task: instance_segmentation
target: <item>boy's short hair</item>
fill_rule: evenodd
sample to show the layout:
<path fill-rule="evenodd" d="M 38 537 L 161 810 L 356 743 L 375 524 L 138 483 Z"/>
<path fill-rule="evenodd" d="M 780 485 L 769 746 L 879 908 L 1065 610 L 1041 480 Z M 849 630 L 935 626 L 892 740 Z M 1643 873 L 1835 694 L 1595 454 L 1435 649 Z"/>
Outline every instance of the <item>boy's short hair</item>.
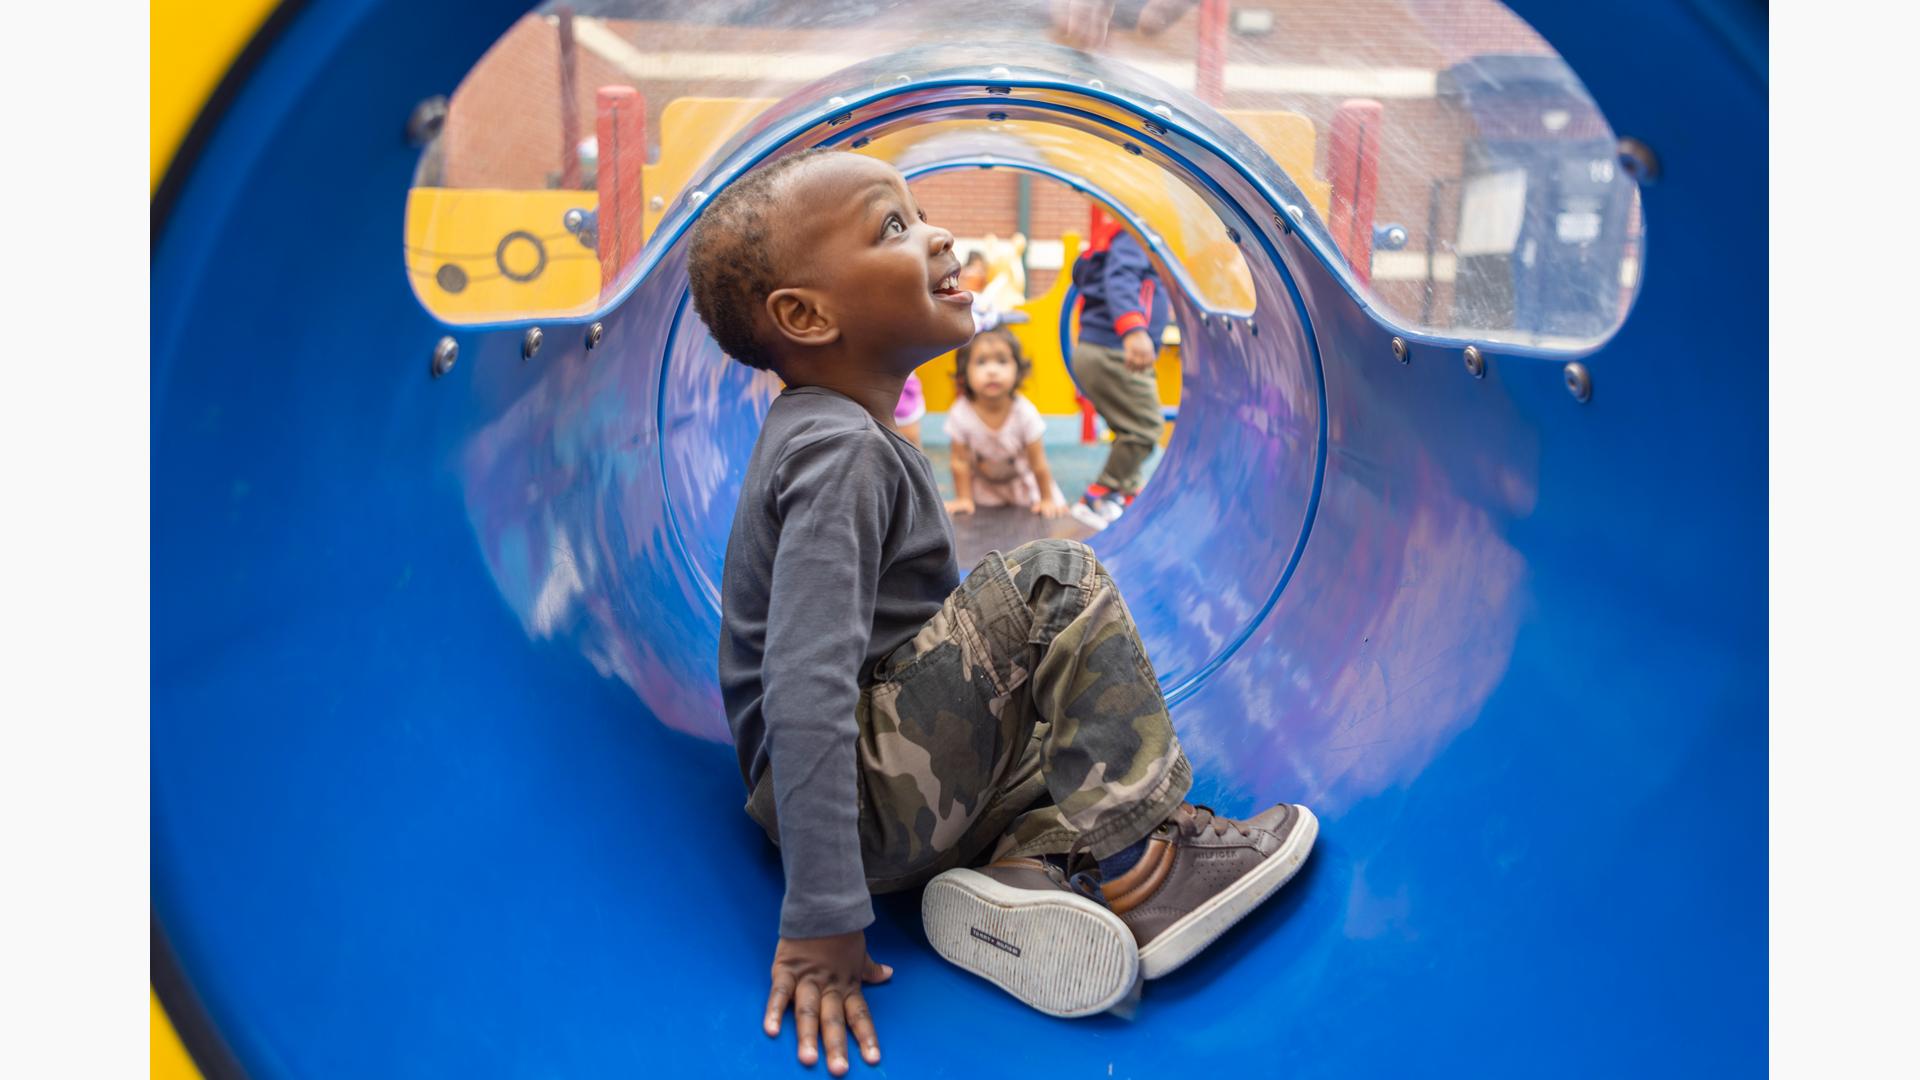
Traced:
<path fill-rule="evenodd" d="M 772 368 L 774 353 L 760 337 L 758 315 L 769 294 L 785 284 L 777 278 L 783 268 L 775 261 L 788 255 L 780 249 L 778 229 L 791 223 L 774 204 L 779 179 L 824 154 L 845 152 L 835 148 L 817 147 L 784 156 L 735 180 L 706 203 L 690 234 L 687 270 L 695 310 L 723 351 L 738 361 L 760 370 Z"/>
<path fill-rule="evenodd" d="M 1011 390 L 1017 392 L 1031 373 L 1032 367 L 1031 361 L 1025 356 L 1018 340 L 1011 332 L 1001 326 L 980 333 L 956 351 L 954 378 L 957 392 L 971 401 L 975 395 L 967 380 L 970 358 L 976 344 L 984 338 L 997 338 L 1005 342 L 1011 351 L 1015 367 L 1015 380 Z"/>

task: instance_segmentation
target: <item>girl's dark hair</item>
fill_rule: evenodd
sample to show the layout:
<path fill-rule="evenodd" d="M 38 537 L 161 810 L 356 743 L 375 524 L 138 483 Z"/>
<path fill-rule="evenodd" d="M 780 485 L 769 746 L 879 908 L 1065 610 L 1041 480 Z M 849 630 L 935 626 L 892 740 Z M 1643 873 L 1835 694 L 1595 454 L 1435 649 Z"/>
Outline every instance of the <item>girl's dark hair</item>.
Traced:
<path fill-rule="evenodd" d="M 1017 392 L 1032 369 L 1031 363 L 1025 356 L 1017 339 L 1011 332 L 1003 328 L 995 328 L 978 334 L 956 352 L 955 370 L 954 377 L 957 392 L 971 400 L 975 397 L 967 379 L 969 361 L 975 344 L 985 338 L 991 337 L 1003 341 L 1010 349 L 1016 370 L 1015 379 L 1011 392 Z"/>

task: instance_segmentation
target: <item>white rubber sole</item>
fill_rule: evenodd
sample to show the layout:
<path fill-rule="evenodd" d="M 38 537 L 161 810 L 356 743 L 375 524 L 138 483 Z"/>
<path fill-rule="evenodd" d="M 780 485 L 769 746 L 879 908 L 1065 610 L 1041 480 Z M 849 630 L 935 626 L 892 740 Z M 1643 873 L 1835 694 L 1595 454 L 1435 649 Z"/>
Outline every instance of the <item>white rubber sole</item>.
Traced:
<path fill-rule="evenodd" d="M 1080 1017 L 1104 1012 L 1127 997 L 1139 982 L 1139 953 L 1133 934 L 1115 913 L 1086 898 L 1067 892 L 1045 892 L 1012 887 L 970 869 L 956 869 L 941 873 L 926 886 L 922 903 L 923 923 L 930 943 L 946 960 L 995 984 L 1035 1009 L 1059 1017 Z"/>
<path fill-rule="evenodd" d="M 1299 818 L 1282 847 L 1249 873 L 1162 932 L 1139 951 L 1141 976 L 1149 980 L 1167 975 L 1190 960 L 1287 883 L 1301 869 L 1317 838 L 1318 820 L 1307 808 L 1295 805 Z"/>
<path fill-rule="evenodd" d="M 1079 523 L 1097 532 L 1102 531 L 1113 522 L 1088 507 L 1083 502 L 1075 501 L 1070 508 L 1070 514 Z"/>

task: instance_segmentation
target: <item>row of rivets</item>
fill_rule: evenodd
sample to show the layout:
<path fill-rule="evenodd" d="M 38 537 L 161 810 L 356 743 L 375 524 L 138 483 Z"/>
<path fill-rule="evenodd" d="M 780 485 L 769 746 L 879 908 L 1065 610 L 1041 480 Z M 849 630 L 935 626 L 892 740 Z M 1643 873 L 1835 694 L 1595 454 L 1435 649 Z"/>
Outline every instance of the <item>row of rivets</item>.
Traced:
<path fill-rule="evenodd" d="M 1592 391 L 1592 381 L 1590 372 L 1584 364 L 1576 361 L 1567 363 L 1563 370 L 1564 383 L 1570 394 L 1578 401 L 1584 403 L 1591 399 Z M 1463 361 L 1467 371 L 1476 379 L 1484 378 L 1487 366 L 1485 355 L 1477 346 L 1469 345 L 1463 350 Z M 1394 358 L 1403 364 L 1409 364 L 1411 360 L 1410 346 L 1403 338 L 1396 336 L 1390 340 L 1390 347 Z"/>
<path fill-rule="evenodd" d="M 433 349 L 430 365 L 431 375 L 435 378 L 443 377 L 451 371 L 457 362 L 459 351 L 458 343 L 451 335 L 440 338 Z M 544 331 L 538 326 L 528 328 L 523 335 L 521 350 L 523 361 L 530 360 L 541 350 L 544 342 Z M 604 336 L 604 323 L 595 322 L 587 328 L 584 341 L 587 350 L 593 350 L 601 344 Z"/>

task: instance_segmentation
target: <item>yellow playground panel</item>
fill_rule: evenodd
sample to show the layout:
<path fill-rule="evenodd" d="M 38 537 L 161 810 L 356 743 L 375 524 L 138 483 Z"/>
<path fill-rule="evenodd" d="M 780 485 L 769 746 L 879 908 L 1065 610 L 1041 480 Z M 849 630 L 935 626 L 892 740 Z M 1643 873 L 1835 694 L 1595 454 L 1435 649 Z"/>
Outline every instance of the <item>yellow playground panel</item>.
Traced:
<path fill-rule="evenodd" d="M 1005 327 L 1019 343 L 1024 354 L 1033 362 L 1033 370 L 1021 391 L 1042 414 L 1071 414 L 1078 411 L 1074 387 L 1064 364 L 1058 359 L 1063 303 L 1071 283 L 1068 274 L 1059 274 L 1049 289 L 1015 308 L 1029 316 L 1029 321 Z M 954 380 L 956 354 L 949 352 L 918 368 L 929 412 L 946 412 L 958 392 Z M 1170 342 L 1163 343 L 1155 370 L 1162 403 L 1176 407 L 1180 399 L 1180 373 L 1177 329 L 1169 328 Z M 1070 231 L 1062 236 L 1064 265 L 1071 266 L 1083 243 L 1078 233 Z"/>
<path fill-rule="evenodd" d="M 563 224 L 568 210 L 593 211 L 599 202 L 594 191 L 415 188 L 410 192 L 405 231 L 407 272 L 422 303 L 438 317 L 457 323 L 587 314 L 601 301 L 599 259 Z M 1021 149 L 1008 155 L 1094 179 L 1103 193 L 1128 209 L 1156 233 L 1184 271 L 1201 302 L 1217 310 L 1247 312 L 1253 307 L 1252 279 L 1244 259 L 1215 216 L 1196 193 L 1150 162 L 1088 133 L 1052 125 L 1010 121 L 993 125 L 987 137 Z M 658 223 L 716 151 L 773 103 L 775 99 L 687 97 L 672 100 L 661 111 L 659 160 L 643 167 L 645 236 L 651 236 Z M 1035 366 L 1024 392 L 1043 413 L 1062 414 L 1078 411 L 1071 381 L 1059 356 L 1059 319 L 1070 276 L 1063 271 L 1049 290 L 1020 306 L 1030 321 L 1009 327 Z M 1317 137 L 1312 121 L 1298 113 L 1228 109 L 1225 114 L 1273 156 L 1324 218 L 1331 185 L 1313 175 Z M 874 140 L 862 152 L 901 162 L 938 157 L 942 140 L 965 139 L 979 146 L 982 132 L 977 122 L 952 121 L 923 125 Z M 944 411 L 954 397 L 951 353 L 921 368 L 929 410 Z M 1174 406 L 1179 400 L 1178 331 L 1174 328 L 1163 345 L 1157 373 L 1163 401 Z M 1070 267 L 1082 246 L 1080 235 L 1063 235 L 1062 267 Z"/>

